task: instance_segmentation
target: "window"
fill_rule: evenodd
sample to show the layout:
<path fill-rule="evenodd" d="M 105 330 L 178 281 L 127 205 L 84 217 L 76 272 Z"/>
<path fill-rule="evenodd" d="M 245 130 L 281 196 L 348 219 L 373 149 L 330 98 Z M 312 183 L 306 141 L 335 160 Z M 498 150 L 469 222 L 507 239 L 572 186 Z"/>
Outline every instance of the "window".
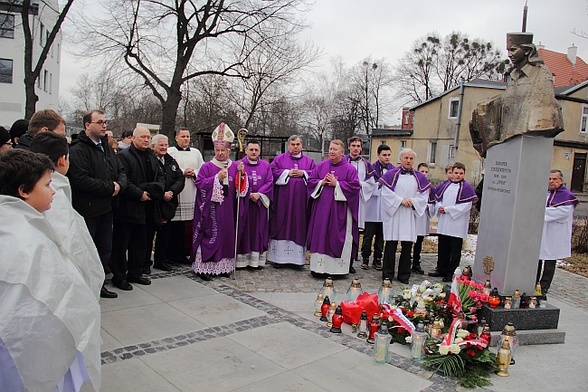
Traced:
<path fill-rule="evenodd" d="M 47 91 L 48 85 L 49 84 L 48 77 L 48 71 L 46 70 L 44 70 L 43 75 L 43 90 L 46 91 Z"/>
<path fill-rule="evenodd" d="M 383 145 L 387 144 L 386 143 L 386 140 L 380 140 L 380 144 Z"/>
<path fill-rule="evenodd" d="M 588 105 L 583 105 L 582 108 L 582 113 L 581 122 L 580 133 L 584 133 L 583 134 L 587 132 L 588 109 Z"/>
<path fill-rule="evenodd" d="M 0 13 L 0 38 L 14 38 L 14 24 L 15 18 L 14 20 L 14 15 L 10 14 L 8 14 Z"/>
<path fill-rule="evenodd" d="M 449 113 L 448 117 L 451 118 L 456 118 L 458 117 L 459 103 L 459 98 L 453 98 L 455 99 L 451 99 L 449 103 Z"/>
<path fill-rule="evenodd" d="M 400 149 L 406 148 L 406 141 L 402 140 L 400 142 Z"/>
<path fill-rule="evenodd" d="M 13 60 L 9 59 L 1 59 L 0 57 L 0 83 L 12 83 L 13 81 Z"/>
<path fill-rule="evenodd" d="M 53 83 L 52 77 L 52 73 L 50 73 L 49 76 L 49 84 L 48 91 L 50 95 L 52 92 L 52 81 Z"/>
<path fill-rule="evenodd" d="M 40 27 L 39 42 L 41 47 L 45 46 L 44 45 L 45 31 L 44 25 L 41 22 Z"/>
<path fill-rule="evenodd" d="M 429 144 L 428 159 L 428 163 L 432 164 L 436 163 L 437 147 L 437 142 L 435 141 L 430 141 Z"/>
<path fill-rule="evenodd" d="M 454 145 L 450 145 L 449 148 L 449 159 L 451 160 L 455 159 L 455 157 L 456 149 Z"/>

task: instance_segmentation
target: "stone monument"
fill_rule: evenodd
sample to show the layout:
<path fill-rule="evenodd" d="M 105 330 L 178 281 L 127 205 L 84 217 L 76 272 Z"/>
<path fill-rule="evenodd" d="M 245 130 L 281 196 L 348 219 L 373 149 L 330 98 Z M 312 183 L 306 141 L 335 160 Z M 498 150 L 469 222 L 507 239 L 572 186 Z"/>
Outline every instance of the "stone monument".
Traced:
<path fill-rule="evenodd" d="M 481 214 L 474 268 L 474 279 L 480 282 L 490 279 L 492 287 L 497 287 L 501 294 L 510 295 L 517 289 L 532 295 L 535 286 L 536 268 L 538 262 L 545 208 L 547 184 L 551 163 L 553 138 L 564 129 L 561 108 L 555 99 L 552 74 L 537 55 L 532 33 L 508 33 L 507 38 L 507 50 L 513 65 L 505 93 L 492 99 L 481 102 L 473 113 L 470 130 L 474 146 L 479 153 L 486 158 Z"/>

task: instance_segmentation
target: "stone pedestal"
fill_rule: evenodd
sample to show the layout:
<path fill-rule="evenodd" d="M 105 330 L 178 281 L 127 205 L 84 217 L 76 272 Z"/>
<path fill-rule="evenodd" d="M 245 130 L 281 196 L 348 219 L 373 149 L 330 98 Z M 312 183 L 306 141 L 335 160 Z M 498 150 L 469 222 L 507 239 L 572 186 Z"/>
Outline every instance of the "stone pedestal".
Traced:
<path fill-rule="evenodd" d="M 560 311 L 560 309 L 548 303 L 545 308 L 527 309 L 517 309 L 491 308 L 485 304 L 478 312 L 478 319 L 485 318 L 492 331 L 501 331 L 508 322 L 512 322 L 517 331 L 522 330 L 534 330 L 557 329 Z"/>
<path fill-rule="evenodd" d="M 489 278 L 493 287 L 497 287 L 501 295 L 511 295 L 517 289 L 530 295 L 534 292 L 537 266 L 543 226 L 548 178 L 551 164 L 553 138 L 523 135 L 492 147 L 487 151 L 481 213 L 474 267 L 474 280 L 484 283 Z"/>

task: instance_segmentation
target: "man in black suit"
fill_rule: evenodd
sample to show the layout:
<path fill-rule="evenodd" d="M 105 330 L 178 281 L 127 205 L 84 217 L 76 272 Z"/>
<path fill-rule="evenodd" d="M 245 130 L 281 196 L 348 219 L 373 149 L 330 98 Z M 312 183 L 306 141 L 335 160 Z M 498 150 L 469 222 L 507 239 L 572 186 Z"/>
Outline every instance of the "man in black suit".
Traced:
<path fill-rule="evenodd" d="M 131 282 L 146 285 L 152 284 L 150 280 L 142 274 L 143 265 L 145 260 L 147 249 L 147 225 L 161 221 L 158 202 L 164 196 L 164 179 L 154 152 L 150 149 L 151 133 L 146 127 L 137 127 L 133 132 L 132 140 L 133 142 L 129 148 L 120 152 L 117 157 L 124 169 L 128 180 L 127 186 L 122 193 L 120 203 L 114 214 L 113 256 L 112 260 L 113 284 L 122 290 L 132 290 Z"/>

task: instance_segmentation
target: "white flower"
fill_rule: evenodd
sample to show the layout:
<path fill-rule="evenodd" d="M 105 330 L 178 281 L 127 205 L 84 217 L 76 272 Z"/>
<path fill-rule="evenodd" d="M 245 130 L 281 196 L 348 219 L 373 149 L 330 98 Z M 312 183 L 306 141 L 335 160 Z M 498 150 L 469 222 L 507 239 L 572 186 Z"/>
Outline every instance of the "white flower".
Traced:
<path fill-rule="evenodd" d="M 440 293 L 439 296 L 441 299 L 445 298 L 446 297 L 446 293 Z"/>
<path fill-rule="evenodd" d="M 439 348 L 439 354 L 442 355 L 447 355 L 449 352 L 449 346 L 443 345 L 442 344 Z"/>
<path fill-rule="evenodd" d="M 457 333 L 456 335 L 461 338 L 465 338 L 470 333 L 466 330 L 462 329 L 458 329 Z"/>
<path fill-rule="evenodd" d="M 464 339 L 460 337 L 457 337 L 455 340 L 456 343 L 459 343 L 463 341 Z"/>
<path fill-rule="evenodd" d="M 449 349 L 450 349 L 451 353 L 457 355 L 461 351 L 460 347 L 456 344 L 452 344 Z"/>
<path fill-rule="evenodd" d="M 406 343 L 410 343 L 408 344 L 412 343 L 412 336 L 408 335 L 410 336 L 405 337 L 405 339 Z"/>

